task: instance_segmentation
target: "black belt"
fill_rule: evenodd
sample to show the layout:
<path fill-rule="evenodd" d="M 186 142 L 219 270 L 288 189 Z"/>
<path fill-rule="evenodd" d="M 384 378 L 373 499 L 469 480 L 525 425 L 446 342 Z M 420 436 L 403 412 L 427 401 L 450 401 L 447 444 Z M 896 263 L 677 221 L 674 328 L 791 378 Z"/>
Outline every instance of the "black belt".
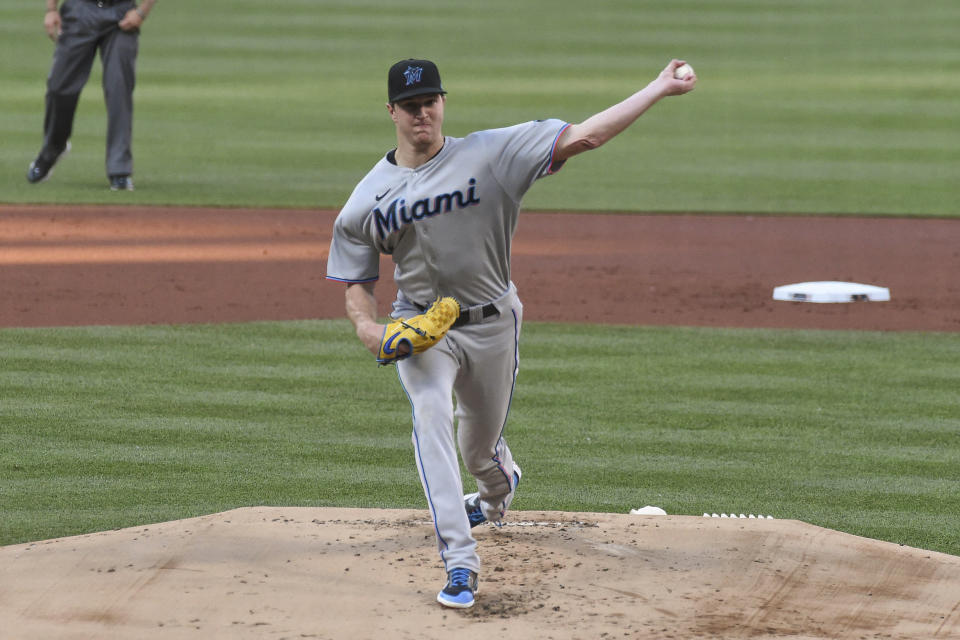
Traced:
<path fill-rule="evenodd" d="M 87 0 L 91 2 L 95 2 L 99 7 L 108 6 L 113 6 L 113 5 L 131 1 L 132 0 Z"/>
<path fill-rule="evenodd" d="M 495 315 L 499 315 L 499 309 L 492 303 L 488 303 L 481 308 L 480 317 L 484 319 Z M 469 310 L 463 310 L 458 318 L 451 327 L 454 328 L 469 324 L 471 321 Z"/>
<path fill-rule="evenodd" d="M 495 315 L 499 315 L 499 309 L 492 303 L 488 303 L 481 308 L 480 313 L 480 318 L 485 319 Z M 454 328 L 466 325 L 471 323 L 471 315 L 468 309 L 463 309 L 451 328 Z M 415 303 L 421 313 L 424 313 L 429 307 L 420 305 Z"/>

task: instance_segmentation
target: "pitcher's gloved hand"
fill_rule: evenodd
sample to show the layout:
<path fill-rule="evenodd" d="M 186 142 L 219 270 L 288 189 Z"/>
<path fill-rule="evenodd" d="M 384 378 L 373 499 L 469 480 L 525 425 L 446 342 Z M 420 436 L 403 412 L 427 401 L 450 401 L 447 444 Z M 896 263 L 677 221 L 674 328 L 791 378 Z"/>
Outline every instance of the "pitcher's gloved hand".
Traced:
<path fill-rule="evenodd" d="M 377 360 L 382 365 L 393 364 L 409 356 L 423 352 L 439 342 L 459 317 L 461 309 L 459 302 L 451 297 L 440 297 L 423 313 L 408 319 L 400 319 L 387 325 L 382 338 Z"/>

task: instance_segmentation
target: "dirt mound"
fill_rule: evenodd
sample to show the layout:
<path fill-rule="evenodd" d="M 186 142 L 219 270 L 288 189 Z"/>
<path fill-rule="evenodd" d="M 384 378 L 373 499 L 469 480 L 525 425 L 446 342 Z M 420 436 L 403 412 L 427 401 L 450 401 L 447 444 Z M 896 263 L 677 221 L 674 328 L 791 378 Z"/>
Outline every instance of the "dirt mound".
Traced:
<path fill-rule="evenodd" d="M 240 638 L 484 638 L 508 630 L 512 637 L 557 639 L 645 637 L 668 638 L 954 638 L 960 636 L 960 558 L 839 533 L 796 521 L 516 511 L 502 529 L 487 525 L 476 530 L 483 567 L 477 606 L 467 611 L 446 610 L 434 601 L 445 577 L 434 549 L 432 526 L 427 511 L 264 507 L 240 509 L 193 519 L 0 548 L 0 626 L 21 640 L 57 638 Z"/>

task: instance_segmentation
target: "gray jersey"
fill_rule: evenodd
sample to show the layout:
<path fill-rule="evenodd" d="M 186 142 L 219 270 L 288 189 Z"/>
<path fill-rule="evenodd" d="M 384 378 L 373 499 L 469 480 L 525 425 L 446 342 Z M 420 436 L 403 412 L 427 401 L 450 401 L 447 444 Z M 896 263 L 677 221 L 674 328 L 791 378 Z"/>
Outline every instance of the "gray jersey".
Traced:
<path fill-rule="evenodd" d="M 559 169 L 552 160 L 555 143 L 567 124 L 559 120 L 540 120 L 500 129 L 480 131 L 463 138 L 446 137 L 440 153 L 416 169 L 400 167 L 383 157 L 357 186 L 336 219 L 327 265 L 327 279 L 350 283 L 372 282 L 379 278 L 379 254 L 391 255 L 396 265 L 395 280 L 402 295 L 416 304 L 427 305 L 439 295 L 456 297 L 465 307 L 500 298 L 509 288 L 511 243 L 517 224 L 521 198 L 534 181 Z"/>

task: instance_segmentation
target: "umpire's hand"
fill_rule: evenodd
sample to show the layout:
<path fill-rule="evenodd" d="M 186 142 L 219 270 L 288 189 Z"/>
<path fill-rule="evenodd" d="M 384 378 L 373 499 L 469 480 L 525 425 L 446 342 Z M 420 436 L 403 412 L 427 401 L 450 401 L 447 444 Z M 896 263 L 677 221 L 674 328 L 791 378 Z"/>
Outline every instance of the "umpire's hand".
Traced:
<path fill-rule="evenodd" d="M 57 41 L 62 31 L 62 25 L 60 13 L 56 10 L 50 10 L 46 12 L 44 19 L 44 27 L 50 39 L 55 42 Z"/>
<path fill-rule="evenodd" d="M 135 9 L 131 9 L 126 13 L 124 17 L 119 23 L 120 28 L 125 31 L 134 31 L 140 28 L 144 20 L 143 16 Z"/>

